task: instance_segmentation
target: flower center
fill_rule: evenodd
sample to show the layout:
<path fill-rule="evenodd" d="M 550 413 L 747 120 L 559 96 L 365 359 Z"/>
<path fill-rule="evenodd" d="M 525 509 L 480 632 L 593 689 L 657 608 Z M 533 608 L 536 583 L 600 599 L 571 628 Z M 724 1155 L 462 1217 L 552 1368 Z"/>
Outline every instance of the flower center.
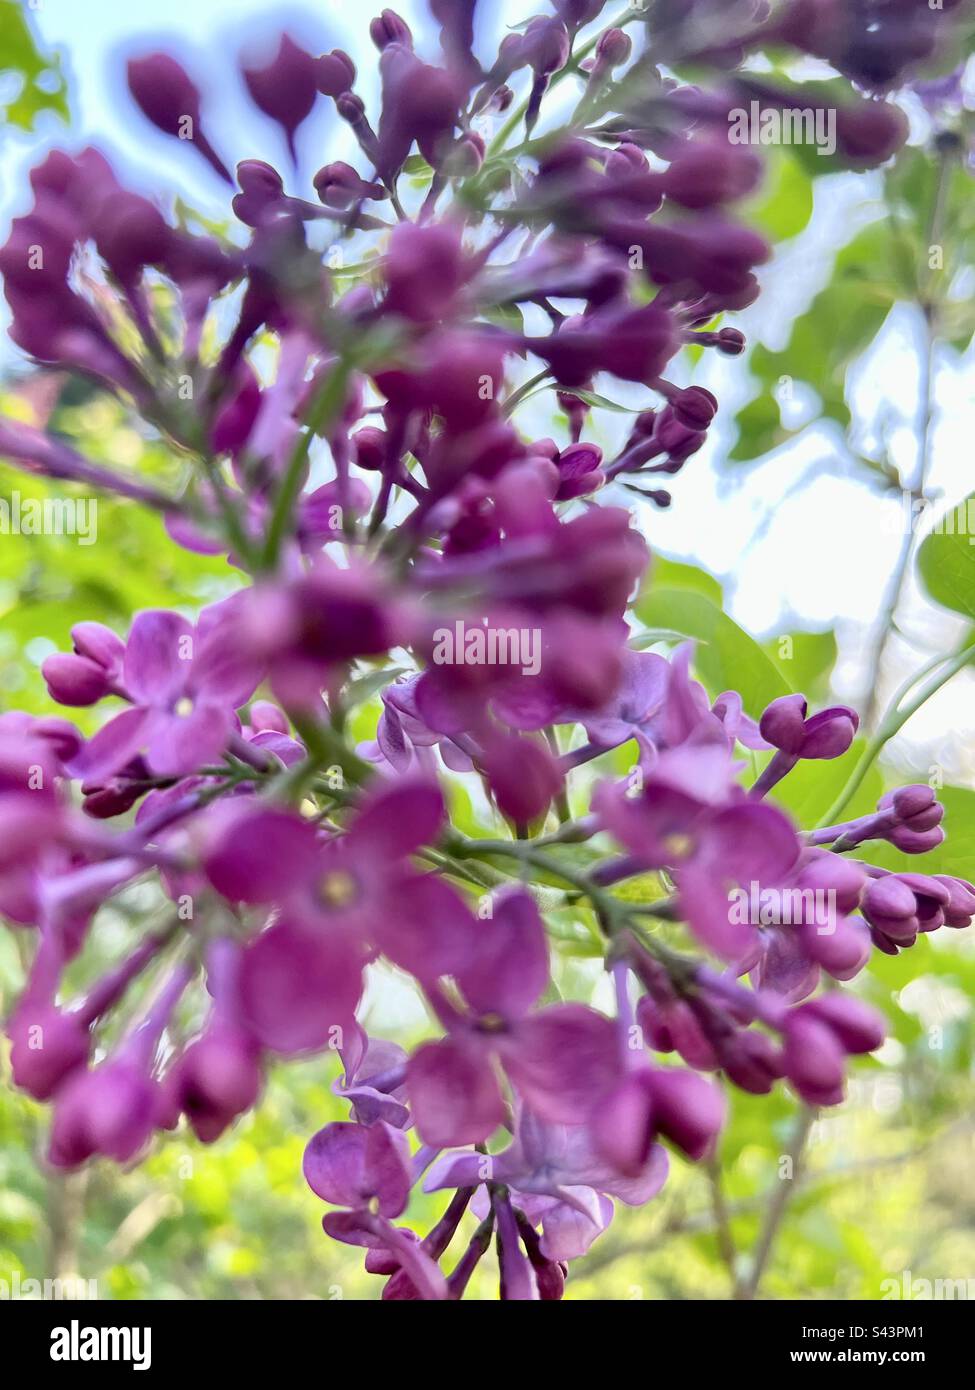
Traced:
<path fill-rule="evenodd" d="M 174 711 L 176 715 L 182 718 L 188 717 L 193 711 L 194 705 L 191 698 L 184 696 L 177 701 L 174 707 Z"/>
<path fill-rule="evenodd" d="M 504 1018 L 497 1014 L 493 1013 L 489 1013 L 480 1016 L 477 1024 L 479 1031 L 491 1034 L 496 1034 L 505 1031 L 507 1026 Z"/>
<path fill-rule="evenodd" d="M 324 875 L 318 884 L 318 891 L 321 902 L 327 907 L 339 909 L 349 906 L 358 896 L 357 884 L 352 875 L 344 870 L 334 870 Z"/>
<path fill-rule="evenodd" d="M 694 847 L 694 841 L 690 835 L 682 833 L 674 833 L 664 837 L 663 844 L 668 854 L 675 859 L 684 859 L 690 855 Z"/>

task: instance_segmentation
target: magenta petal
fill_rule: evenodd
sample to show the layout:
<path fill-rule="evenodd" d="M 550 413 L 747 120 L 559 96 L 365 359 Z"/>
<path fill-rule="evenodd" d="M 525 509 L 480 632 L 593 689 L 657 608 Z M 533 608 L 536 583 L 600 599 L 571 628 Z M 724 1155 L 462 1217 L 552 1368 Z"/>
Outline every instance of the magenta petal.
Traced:
<path fill-rule="evenodd" d="M 424 1179 L 423 1188 L 424 1192 L 431 1192 L 444 1188 L 477 1187 L 487 1178 L 499 1181 L 503 1180 L 497 1169 L 496 1160 L 490 1156 L 475 1152 L 462 1152 L 443 1155 L 432 1164 Z"/>
<path fill-rule="evenodd" d="M 280 921 L 260 934 L 245 950 L 241 968 L 240 988 L 242 1017 L 263 1045 L 285 1055 L 318 1050 L 330 1045 L 340 1047 L 345 1032 L 353 1026 L 353 1016 L 361 991 L 362 956 L 357 946 L 339 933 L 315 930 L 293 922 Z"/>
<path fill-rule="evenodd" d="M 388 1240 L 387 1247 L 399 1260 L 401 1268 L 408 1276 L 423 1299 L 441 1301 L 447 1299 L 447 1286 L 445 1278 L 437 1265 L 423 1249 L 420 1243 L 410 1238 L 411 1234 L 388 1225 Z"/>
<path fill-rule="evenodd" d="M 656 1121 L 660 1130 L 693 1160 L 702 1158 L 723 1125 L 726 1111 L 724 1097 L 717 1087 L 694 1072 L 676 1068 L 652 1071 L 652 1092 Z"/>
<path fill-rule="evenodd" d="M 202 695 L 209 702 L 224 704 L 233 711 L 248 701 L 262 679 L 263 671 L 260 664 L 243 656 L 235 645 L 230 645 L 227 632 L 218 627 L 210 637 L 197 639 L 198 650 L 192 668 L 188 685 L 190 693 Z"/>
<path fill-rule="evenodd" d="M 597 1237 L 609 1226 L 613 1216 L 613 1204 L 609 1198 L 588 1188 L 581 1187 L 572 1189 L 573 1204 L 560 1201 L 547 1208 L 542 1216 L 541 1252 L 550 1260 L 567 1261 L 581 1257 L 589 1248 Z M 577 1204 L 580 1200 L 588 1209 L 583 1213 Z"/>
<path fill-rule="evenodd" d="M 234 728 L 232 712 L 213 705 L 201 705 L 184 715 L 175 714 L 166 716 L 159 712 L 154 719 L 145 757 L 151 771 L 158 776 L 185 776 L 204 766 L 219 761 L 226 748 Z"/>
<path fill-rule="evenodd" d="M 334 1204 L 355 1209 L 366 1207 L 375 1199 L 378 1203 L 379 1211 L 389 1218 L 402 1213 L 408 1203 L 411 1184 L 409 1146 L 404 1134 L 380 1121 L 368 1128 L 351 1122 L 337 1122 L 327 1125 L 308 1142 L 303 1159 L 303 1170 L 306 1181 L 317 1195 Z"/>
<path fill-rule="evenodd" d="M 783 812 L 771 805 L 746 802 L 720 810 L 708 821 L 706 853 L 710 863 L 729 872 L 734 881 L 743 885 L 753 881 L 774 881 L 784 876 L 795 866 L 799 855 L 799 841 L 791 824 Z"/>
<path fill-rule="evenodd" d="M 423 981 L 431 981 L 443 975 L 455 975 L 468 965 L 480 926 L 459 893 L 436 875 L 406 874 L 389 884 L 388 900 L 372 925 L 375 938 L 381 949 L 393 962 Z"/>
<path fill-rule="evenodd" d="M 571 1124 L 583 1122 L 599 1099 L 611 1089 L 618 1075 L 618 1047 L 615 1027 L 608 1018 L 583 1005 L 570 1003 L 547 1008 L 523 1020 L 512 1035 L 501 1044 L 501 1054 L 506 1069 L 526 1104 L 542 1118 L 557 1123 Z"/>
<path fill-rule="evenodd" d="M 142 748 L 153 717 L 150 711 L 143 709 L 127 709 L 105 724 L 67 766 L 70 776 L 98 785 L 126 765 Z"/>
<path fill-rule="evenodd" d="M 319 855 L 319 846 L 313 825 L 284 810 L 265 809 L 231 820 L 228 828 L 206 859 L 205 868 L 212 885 L 231 902 L 267 903 L 284 897 L 312 877 Z"/>
<path fill-rule="evenodd" d="M 494 896 L 492 903 L 492 915 L 478 923 L 475 950 L 472 958 L 457 975 L 458 984 L 473 1009 L 480 1014 L 497 1014 L 507 1019 L 516 1019 L 526 1014 L 546 988 L 549 978 L 547 937 L 535 901 L 526 890 L 516 888 Z"/>
<path fill-rule="evenodd" d="M 434 781 L 402 780 L 386 788 L 367 802 L 354 823 L 351 833 L 358 845 L 366 846 L 380 859 L 403 858 L 437 838 L 445 817 L 445 808 L 441 791 Z"/>
<path fill-rule="evenodd" d="M 388 1257 L 385 1232 L 380 1230 L 371 1214 L 364 1210 L 334 1210 L 326 1213 L 322 1219 L 322 1226 L 327 1235 L 342 1243 L 381 1253 L 375 1262 L 382 1265 L 388 1262 L 392 1266 L 388 1269 L 368 1267 L 368 1272 L 392 1273 L 399 1268 L 399 1261 Z"/>
<path fill-rule="evenodd" d="M 718 875 L 708 864 L 694 860 L 680 869 L 677 877 L 680 906 L 695 936 L 707 947 L 726 960 L 738 960 L 747 954 L 755 941 L 756 928 L 745 922 L 737 921 L 729 893 L 732 883 Z"/>
<path fill-rule="evenodd" d="M 507 1112 L 492 1065 L 488 1049 L 474 1041 L 445 1039 L 421 1046 L 407 1064 L 407 1090 L 417 1130 L 424 1143 L 439 1148 L 445 1148 L 483 1142 L 504 1122 Z"/>
<path fill-rule="evenodd" d="M 136 615 L 128 638 L 123 666 L 123 684 L 134 700 L 144 704 L 167 704 L 182 691 L 190 673 L 195 638 L 193 626 L 179 614 L 163 610 L 153 610 Z"/>

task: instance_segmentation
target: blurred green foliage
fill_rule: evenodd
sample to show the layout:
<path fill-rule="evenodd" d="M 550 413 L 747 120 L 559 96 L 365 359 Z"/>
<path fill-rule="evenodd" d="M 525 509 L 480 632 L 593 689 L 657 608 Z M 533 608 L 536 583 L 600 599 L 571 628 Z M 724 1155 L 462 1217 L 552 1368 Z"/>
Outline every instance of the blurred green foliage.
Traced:
<path fill-rule="evenodd" d="M 0 134 L 6 125 L 25 131 L 32 130 L 40 113 L 50 111 L 67 120 L 69 115 L 66 83 L 58 56 L 40 53 L 19 0 L 0 0 L 0 77 L 13 91 L 0 99 Z"/>

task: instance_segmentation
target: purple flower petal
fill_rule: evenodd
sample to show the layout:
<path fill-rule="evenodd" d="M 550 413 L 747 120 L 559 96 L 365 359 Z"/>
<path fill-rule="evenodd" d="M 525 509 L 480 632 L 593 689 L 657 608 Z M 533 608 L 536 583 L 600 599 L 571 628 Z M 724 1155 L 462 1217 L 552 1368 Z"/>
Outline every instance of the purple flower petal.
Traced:
<path fill-rule="evenodd" d="M 136 615 L 128 639 L 123 665 L 123 681 L 126 689 L 135 701 L 148 705 L 166 705 L 176 698 L 184 689 L 190 673 L 195 639 L 193 626 L 179 614 L 162 610 L 153 610 Z"/>
<path fill-rule="evenodd" d="M 492 1066 L 488 1049 L 476 1042 L 446 1039 L 423 1045 L 412 1057 L 407 1067 L 407 1089 L 417 1131 L 424 1142 L 439 1149 L 483 1142 L 504 1122 L 507 1113 Z"/>
<path fill-rule="evenodd" d="M 471 1007 L 480 1014 L 497 1014 L 509 1020 L 524 1016 L 546 988 L 549 978 L 547 941 L 544 926 L 534 900 L 526 890 L 516 888 L 495 896 L 492 902 L 492 917 L 479 921 L 473 955 L 457 975 L 457 981 Z"/>
<path fill-rule="evenodd" d="M 526 1104 L 542 1118 L 555 1122 L 569 1124 L 583 1122 L 596 1103 L 613 1085 L 618 1071 L 618 1047 L 615 1027 L 609 1019 L 583 1005 L 569 1003 L 550 1007 L 526 1018 L 511 1037 L 504 1039 L 500 1048 L 505 1067 Z"/>

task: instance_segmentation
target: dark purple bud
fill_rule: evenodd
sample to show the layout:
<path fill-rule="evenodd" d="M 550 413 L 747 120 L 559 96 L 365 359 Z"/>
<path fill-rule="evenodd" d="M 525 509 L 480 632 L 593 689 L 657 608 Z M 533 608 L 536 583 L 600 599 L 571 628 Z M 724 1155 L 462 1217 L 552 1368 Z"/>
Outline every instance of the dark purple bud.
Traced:
<path fill-rule="evenodd" d="M 384 264 L 386 286 L 385 306 L 388 311 L 420 323 L 433 322 L 445 316 L 463 282 L 465 267 L 460 225 L 450 222 L 435 222 L 422 226 L 403 221 L 392 234 Z"/>
<path fill-rule="evenodd" d="M 595 52 L 596 65 L 603 68 L 612 69 L 628 61 L 632 51 L 632 39 L 620 28 L 612 28 L 605 31 L 598 40 Z"/>
<path fill-rule="evenodd" d="M 881 797 L 879 806 L 892 806 L 900 821 L 912 821 L 917 817 L 929 812 L 938 804 L 934 790 L 928 784 L 912 784 L 897 789 Z"/>
<path fill-rule="evenodd" d="M 945 925 L 954 928 L 968 927 L 975 915 L 975 886 L 965 880 L 953 876 L 935 875 L 936 879 L 945 886 L 949 894 L 948 902 L 944 906 Z"/>
<path fill-rule="evenodd" d="M 52 698 L 61 705 L 79 707 L 92 705 L 109 693 L 110 687 L 104 668 L 87 658 L 71 653 L 56 653 L 45 660 L 42 665 L 42 674 Z"/>
<path fill-rule="evenodd" d="M 381 471 L 385 466 L 388 449 L 388 437 L 384 431 L 376 427 L 366 426 L 358 431 L 352 437 L 353 455 L 356 463 L 366 471 Z"/>
<path fill-rule="evenodd" d="M 719 351 L 726 355 L 737 356 L 744 352 L 746 345 L 746 337 L 741 331 L 734 328 L 727 327 L 719 330 L 717 334 L 717 346 Z"/>
<path fill-rule="evenodd" d="M 831 1105 L 840 1103 L 843 1098 L 846 1049 L 833 1027 L 806 1004 L 790 1010 L 785 1022 L 783 1058 L 785 1073 L 801 1097 L 811 1105 Z"/>
<path fill-rule="evenodd" d="M 259 381 L 249 365 L 238 368 L 241 385 L 234 395 L 222 406 L 215 418 L 211 434 L 211 446 L 216 454 L 228 453 L 236 454 L 243 448 L 255 424 L 262 400 L 262 394 Z"/>
<path fill-rule="evenodd" d="M 370 37 L 377 48 L 382 52 L 390 43 L 397 43 L 412 48 L 412 33 L 407 23 L 389 8 L 383 10 L 380 16 L 370 21 L 369 28 Z"/>
<path fill-rule="evenodd" d="M 318 96 L 319 66 L 315 59 L 295 43 L 288 34 L 282 34 L 276 54 L 264 68 L 242 68 L 242 74 L 252 99 L 259 109 L 280 125 L 285 132 L 292 159 L 296 158 L 294 142 L 295 132 L 310 113 Z"/>
<path fill-rule="evenodd" d="M 797 758 L 829 759 L 842 755 L 851 745 L 860 719 L 852 708 L 840 706 L 831 707 L 806 719 L 807 703 L 803 695 L 782 696 L 771 703 L 764 713 L 760 722 L 760 730 L 763 738 L 774 747 Z"/>
<path fill-rule="evenodd" d="M 650 1085 L 655 1121 L 659 1130 L 693 1160 L 703 1159 L 723 1125 L 725 1117 L 725 1103 L 721 1092 L 713 1085 L 694 1072 L 676 1068 L 652 1071 Z"/>
<path fill-rule="evenodd" d="M 836 114 L 836 129 L 838 145 L 843 154 L 853 161 L 873 165 L 885 162 L 903 145 L 908 133 L 908 117 L 897 107 L 888 103 L 863 101 L 854 107 L 839 107 Z"/>
<path fill-rule="evenodd" d="M 185 133 L 188 119 L 194 128 L 200 124 L 200 95 L 198 89 L 178 62 L 167 53 L 155 53 L 140 59 L 131 59 L 127 65 L 127 78 L 130 91 L 146 117 L 161 130 L 174 137 L 192 138 Z"/>
<path fill-rule="evenodd" d="M 731 1081 L 741 1089 L 753 1094 L 767 1094 L 776 1080 L 780 1079 L 784 1073 L 784 1064 L 780 1051 L 766 1034 L 748 1030 L 739 1030 L 721 1044 L 721 1066 Z"/>
<path fill-rule="evenodd" d="M 556 19 L 540 18 L 532 21 L 522 35 L 523 47 L 523 63 L 527 63 L 538 77 L 548 76 L 562 68 L 567 61 L 570 49 L 569 35 L 564 24 Z"/>
<path fill-rule="evenodd" d="M 886 1036 L 886 1023 L 882 1016 L 867 1004 L 847 993 L 834 991 L 822 995 L 801 1007 L 804 1012 L 826 1023 L 839 1040 L 846 1051 L 851 1054 L 861 1054 L 873 1051 L 881 1046 Z"/>
<path fill-rule="evenodd" d="M 351 58 L 344 51 L 336 49 L 318 58 L 316 62 L 316 81 L 319 92 L 336 99 L 351 89 L 356 77 L 356 68 Z"/>
<path fill-rule="evenodd" d="M 689 144 L 679 151 L 662 177 L 663 188 L 670 199 L 688 208 L 705 208 L 744 197 L 757 187 L 762 175 L 762 162 L 753 150 L 715 141 Z"/>
<path fill-rule="evenodd" d="M 677 392 L 672 396 L 669 402 L 681 424 L 695 431 L 705 431 L 711 423 L 718 408 L 717 398 L 703 387 L 693 386 Z"/>
<path fill-rule="evenodd" d="M 320 200 L 324 205 L 340 209 L 347 208 L 360 199 L 384 199 L 387 195 L 381 184 L 363 180 L 353 167 L 341 161 L 337 161 L 325 166 L 316 173 L 313 183 Z"/>
<path fill-rule="evenodd" d="M 478 132 L 468 131 L 459 139 L 450 156 L 449 172 L 458 177 L 467 177 L 477 172 L 483 163 L 486 147 L 484 139 Z"/>
<path fill-rule="evenodd" d="M 600 466 L 602 462 L 602 451 L 597 445 L 578 443 L 569 446 L 557 458 L 559 482 L 555 500 L 560 501 L 588 494 L 598 489 L 606 479 Z"/>
<path fill-rule="evenodd" d="M 43 1004 L 25 997 L 14 1012 L 6 1029 L 11 1042 L 11 1067 L 14 1084 L 41 1102 L 49 1099 L 70 1073 L 85 1065 L 91 1048 L 89 1025 L 78 1015 L 63 1012 L 52 1004 Z"/>
<path fill-rule="evenodd" d="M 553 8 L 566 25 L 572 29 L 577 29 L 591 22 L 601 14 L 607 0 L 552 0 Z"/>
<path fill-rule="evenodd" d="M 545 745 L 529 739 L 513 735 L 494 740 L 482 761 L 499 810 L 517 824 L 527 824 L 546 812 L 553 798 L 563 787 L 563 777 L 557 761 Z"/>
<path fill-rule="evenodd" d="M 76 1071 L 58 1092 L 51 1132 L 49 1160 L 56 1167 L 76 1167 L 95 1155 L 103 1155 L 123 1164 L 135 1157 L 147 1144 L 160 1119 L 162 1104 L 160 1087 L 142 1067 L 120 1059 L 107 1061 L 90 1071 Z"/>
<path fill-rule="evenodd" d="M 219 175 L 229 183 L 233 182 L 228 170 L 216 154 L 202 130 L 200 116 L 200 95 L 198 89 L 178 62 L 167 53 L 155 53 L 140 59 L 131 59 L 127 65 L 127 80 L 131 93 L 145 116 L 164 133 L 189 142 L 203 155 Z"/>
<path fill-rule="evenodd" d="M 674 460 L 682 461 L 701 448 L 706 440 L 706 431 L 693 429 L 679 419 L 674 409 L 668 404 L 655 418 L 652 442 Z"/>
<path fill-rule="evenodd" d="M 125 287 L 133 284 L 145 266 L 158 264 L 164 260 L 171 234 L 170 229 L 157 209 L 145 199 L 121 190 L 113 194 L 97 208 L 92 218 L 91 231 L 99 252 L 116 279 Z"/>

